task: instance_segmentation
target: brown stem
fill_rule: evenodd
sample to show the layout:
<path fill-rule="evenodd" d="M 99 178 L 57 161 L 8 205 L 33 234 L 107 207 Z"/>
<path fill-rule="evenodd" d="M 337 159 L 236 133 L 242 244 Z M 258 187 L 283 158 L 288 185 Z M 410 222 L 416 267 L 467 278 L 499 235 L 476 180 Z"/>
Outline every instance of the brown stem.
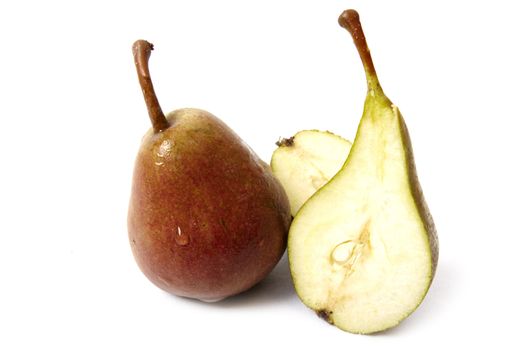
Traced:
<path fill-rule="evenodd" d="M 139 81 L 143 94 L 153 128 L 155 133 L 160 132 L 168 128 L 169 124 L 160 106 L 155 93 L 150 75 L 148 63 L 151 52 L 154 45 L 144 40 L 137 40 L 132 47 L 133 55 Z"/>
<path fill-rule="evenodd" d="M 353 39 L 363 64 L 365 71 L 369 89 L 382 91 L 381 89 L 372 59 L 360 21 L 358 12 L 354 10 L 350 9 L 344 11 L 340 16 L 338 21 L 341 27 L 345 28 L 351 35 Z"/>

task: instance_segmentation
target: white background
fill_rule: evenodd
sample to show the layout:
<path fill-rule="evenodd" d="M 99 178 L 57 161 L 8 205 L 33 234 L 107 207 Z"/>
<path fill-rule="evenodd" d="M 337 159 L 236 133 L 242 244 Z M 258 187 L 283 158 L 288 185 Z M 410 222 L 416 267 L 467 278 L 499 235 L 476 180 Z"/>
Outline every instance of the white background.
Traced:
<path fill-rule="evenodd" d="M 170 1 L 46 1 L 2 1 L 0 12 L 0 349 L 90 349 L 287 348 L 360 349 L 379 348 L 404 349 L 483 345 L 504 348 L 523 346 L 525 213 L 523 82 L 525 78 L 525 23 L 519 1 Z M 126 217 L 134 157 L 149 122 L 132 61 L 131 45 L 138 37 L 152 41 L 156 48 L 149 61 L 158 96 L 165 111 L 183 107 L 202 107 L 223 119 L 267 162 L 277 139 L 305 128 L 328 129 L 352 140 L 360 117 L 366 86 L 361 65 L 350 35 L 336 24 L 339 13 L 346 8 L 358 9 L 383 88 L 404 114 L 412 137 L 420 179 L 440 234 L 441 254 L 435 281 L 421 307 L 397 328 L 375 336 L 352 335 L 330 326 L 301 304 L 292 287 L 285 259 L 263 283 L 246 293 L 212 305 L 171 296 L 154 287 L 138 270 L 127 243 Z"/>

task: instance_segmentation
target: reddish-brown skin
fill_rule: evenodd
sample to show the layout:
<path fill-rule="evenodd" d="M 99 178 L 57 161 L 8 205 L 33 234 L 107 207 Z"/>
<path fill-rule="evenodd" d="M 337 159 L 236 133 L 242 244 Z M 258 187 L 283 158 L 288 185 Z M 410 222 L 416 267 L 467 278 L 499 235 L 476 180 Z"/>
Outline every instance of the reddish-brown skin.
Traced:
<path fill-rule="evenodd" d="M 172 294 L 211 301 L 221 299 L 245 291 L 263 279 L 275 266 L 284 252 L 291 218 L 288 200 L 280 183 L 274 178 L 269 169 L 237 135 L 219 119 L 204 111 L 192 109 L 174 111 L 167 118 L 170 127 L 160 132 L 151 131 L 144 137 L 135 165 L 128 220 L 129 237 L 133 253 L 140 268 L 154 284 Z"/>
<path fill-rule="evenodd" d="M 284 190 L 267 165 L 225 124 L 210 113 L 195 109 L 178 110 L 165 117 L 155 94 L 147 63 L 154 45 L 144 40 L 138 40 L 132 46 L 138 77 L 153 127 L 144 138 L 136 160 L 128 218 L 129 237 L 133 253 L 140 268 L 154 284 L 173 294 L 210 301 L 217 300 L 239 293 L 251 287 L 265 277 L 277 263 L 284 252 L 291 218 L 289 204 Z"/>

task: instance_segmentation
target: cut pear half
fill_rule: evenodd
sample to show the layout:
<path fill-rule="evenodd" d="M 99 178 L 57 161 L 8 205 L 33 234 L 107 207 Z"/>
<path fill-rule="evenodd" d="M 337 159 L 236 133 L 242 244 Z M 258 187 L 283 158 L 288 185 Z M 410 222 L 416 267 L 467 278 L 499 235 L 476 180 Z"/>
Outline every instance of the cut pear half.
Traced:
<path fill-rule="evenodd" d="M 300 208 L 316 191 L 327 183 L 341 168 L 348 156 L 351 146 L 349 141 L 328 131 L 310 130 L 305 130 L 297 133 L 290 138 L 282 139 L 277 142 L 278 147 L 273 153 L 271 161 L 272 171 L 283 186 L 289 198 L 292 216 L 295 216 Z"/>
<path fill-rule="evenodd" d="M 329 323 L 349 332 L 367 334 L 385 330 L 398 324 L 416 309 L 425 296 L 434 276 L 438 254 L 438 241 L 432 218 L 426 205 L 417 177 L 409 135 L 400 112 L 385 95 L 379 83 L 356 11 L 347 10 L 340 16 L 339 23 L 351 33 L 364 65 L 368 86 L 363 115 L 349 155 L 341 169 L 329 182 L 308 199 L 296 215 L 289 232 L 288 251 L 291 272 L 295 288 L 301 300 Z"/>

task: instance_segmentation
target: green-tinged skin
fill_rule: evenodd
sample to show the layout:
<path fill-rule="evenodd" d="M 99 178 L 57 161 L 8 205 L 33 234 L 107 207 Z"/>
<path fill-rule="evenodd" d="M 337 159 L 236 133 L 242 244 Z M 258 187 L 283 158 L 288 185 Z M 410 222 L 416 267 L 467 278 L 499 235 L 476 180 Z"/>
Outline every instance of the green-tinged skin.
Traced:
<path fill-rule="evenodd" d="M 270 165 L 274 174 L 284 187 L 290 202 L 292 216 L 294 216 L 309 197 L 328 182 L 341 168 L 348 156 L 351 146 L 351 142 L 339 136 L 327 131 L 311 130 L 305 130 L 297 133 L 290 138 L 282 139 L 277 142 L 278 148 L 273 152 Z"/>
<path fill-rule="evenodd" d="M 438 258 L 438 239 L 433 221 L 423 196 L 416 172 L 410 138 L 404 121 L 396 106 L 385 96 L 376 75 L 357 12 L 348 9 L 340 16 L 339 23 L 351 33 L 364 65 L 368 84 L 368 90 L 363 113 L 356 136 L 349 155 L 341 169 L 328 183 L 307 200 L 296 215 L 289 232 L 288 249 L 291 272 L 295 288 L 301 300 L 325 320 L 343 330 L 354 333 L 367 334 L 383 331 L 395 326 L 412 313 L 423 300 L 434 277 Z"/>

